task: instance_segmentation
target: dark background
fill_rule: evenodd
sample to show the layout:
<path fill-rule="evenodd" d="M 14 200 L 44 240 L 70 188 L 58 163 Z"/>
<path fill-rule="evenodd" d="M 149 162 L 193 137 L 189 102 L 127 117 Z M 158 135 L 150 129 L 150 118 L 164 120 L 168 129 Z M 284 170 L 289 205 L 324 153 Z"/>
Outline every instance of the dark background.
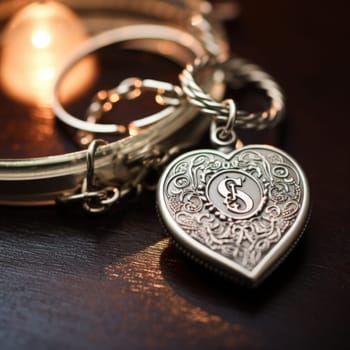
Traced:
<path fill-rule="evenodd" d="M 350 302 L 349 147 L 349 98 L 348 77 L 349 15 L 341 1 L 303 1 L 258 0 L 241 2 L 242 14 L 239 20 L 226 23 L 233 51 L 257 63 L 273 74 L 283 87 L 287 98 L 287 119 L 276 135 L 263 134 L 264 142 L 271 142 L 287 151 L 302 165 L 309 179 L 312 192 L 313 210 L 309 225 L 298 245 L 282 265 L 256 290 L 246 290 L 206 272 L 187 259 L 168 242 L 156 217 L 154 193 L 145 193 L 114 208 L 106 216 L 90 217 L 76 211 L 61 210 L 56 207 L 26 208 L 0 207 L 0 349 L 253 349 L 348 349 L 350 345 L 349 323 Z M 40 139 L 28 136 L 38 125 L 53 122 L 37 119 L 23 119 L 24 106 L 16 106 L 4 96 L 0 96 L 2 132 L 0 137 L 2 156 L 16 156 L 30 152 L 58 153 L 65 147 L 73 147 L 62 141 L 64 132 L 59 130 L 57 140 L 47 135 Z M 23 128 L 22 139 L 19 143 L 18 128 Z M 156 68 L 167 70 L 164 62 Z"/>

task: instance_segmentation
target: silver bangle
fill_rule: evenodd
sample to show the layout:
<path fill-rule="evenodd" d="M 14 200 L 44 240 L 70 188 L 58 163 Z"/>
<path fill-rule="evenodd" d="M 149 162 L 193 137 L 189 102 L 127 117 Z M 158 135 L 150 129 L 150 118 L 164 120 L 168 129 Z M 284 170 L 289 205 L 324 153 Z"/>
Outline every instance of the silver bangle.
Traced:
<path fill-rule="evenodd" d="M 141 186 L 146 163 L 154 166 L 158 162 L 163 163 L 169 154 L 196 143 L 207 127 L 207 121 L 193 122 L 197 113 L 196 109 L 188 105 L 181 105 L 169 116 L 134 136 L 125 138 L 119 141 L 98 147 L 94 153 L 94 170 L 101 188 L 95 189 L 103 192 L 104 188 L 115 187 L 123 194 L 128 188 Z M 30 159 L 8 160 L 0 160 L 0 204 L 11 205 L 43 205 L 56 203 L 58 198 L 69 198 L 82 190 L 82 184 L 86 175 L 86 164 L 87 150 L 56 156 Z M 184 65 L 191 59 L 208 53 L 207 46 L 193 35 L 170 26 L 147 24 L 143 25 L 132 25 L 98 36 L 107 41 L 99 44 L 93 41 L 93 45 L 86 43 L 78 52 L 78 56 L 70 60 L 65 69 L 85 54 L 92 52 L 94 47 L 101 47 L 105 44 L 111 43 L 110 33 L 121 35 L 125 41 L 138 38 L 138 45 L 144 38 L 163 39 L 182 48 L 172 59 Z M 220 98 L 223 93 L 223 82 L 215 80 L 215 69 L 209 68 L 208 75 L 202 83 L 215 97 Z M 191 44 L 181 42 L 174 37 L 175 33 L 191 39 Z M 222 42 L 220 55 L 226 56 L 226 44 L 218 38 L 217 42 Z M 184 128 L 191 128 L 191 133 L 183 133 Z M 166 54 L 159 50 L 158 54 Z M 116 42 L 120 39 L 113 37 Z M 85 203 L 84 198 L 79 199 Z"/>

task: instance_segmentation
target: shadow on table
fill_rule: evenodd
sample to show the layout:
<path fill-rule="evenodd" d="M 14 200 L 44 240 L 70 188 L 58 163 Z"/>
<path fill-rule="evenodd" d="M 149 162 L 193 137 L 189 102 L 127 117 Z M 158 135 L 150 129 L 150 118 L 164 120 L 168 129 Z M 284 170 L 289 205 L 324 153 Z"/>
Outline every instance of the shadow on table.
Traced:
<path fill-rule="evenodd" d="M 221 309 L 225 311 L 225 315 L 230 315 L 226 311 L 234 309 L 240 312 L 253 315 L 259 313 L 263 313 L 268 306 L 274 300 L 278 299 L 294 282 L 302 271 L 303 263 L 307 249 L 307 240 L 303 238 L 282 264 L 256 288 L 249 288 L 241 286 L 234 282 L 223 278 L 217 275 L 194 262 L 177 250 L 177 249 L 172 243 L 162 252 L 160 265 L 164 278 L 174 291 L 179 294 L 190 302 L 199 306 L 205 309 L 213 307 L 216 312 Z"/>

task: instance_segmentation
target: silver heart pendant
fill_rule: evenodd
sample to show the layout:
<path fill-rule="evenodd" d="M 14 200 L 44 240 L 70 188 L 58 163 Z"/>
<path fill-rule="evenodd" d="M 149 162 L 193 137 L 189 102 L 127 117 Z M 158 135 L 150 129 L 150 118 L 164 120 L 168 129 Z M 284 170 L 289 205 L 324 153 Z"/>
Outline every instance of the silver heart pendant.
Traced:
<path fill-rule="evenodd" d="M 274 147 L 262 145 L 250 145 L 226 154 L 213 150 L 197 150 L 184 154 L 173 161 L 165 170 L 160 180 L 157 195 L 158 211 L 169 233 L 180 248 L 189 256 L 215 271 L 249 285 L 254 286 L 260 283 L 284 258 L 294 246 L 304 230 L 308 217 L 310 204 L 308 183 L 303 172 L 297 163 L 286 153 Z"/>

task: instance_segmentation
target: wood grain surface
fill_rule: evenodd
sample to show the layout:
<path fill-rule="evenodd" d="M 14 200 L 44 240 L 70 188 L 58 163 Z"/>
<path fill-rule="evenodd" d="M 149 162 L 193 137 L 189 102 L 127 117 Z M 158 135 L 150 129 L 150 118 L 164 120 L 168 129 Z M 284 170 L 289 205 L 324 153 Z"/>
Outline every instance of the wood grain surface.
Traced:
<path fill-rule="evenodd" d="M 156 215 L 154 193 L 144 193 L 121 204 L 102 216 L 92 217 L 72 208 L 44 207 L 34 208 L 0 207 L 0 350 L 25 349 L 250 349 L 350 349 L 350 291 L 349 158 L 349 89 L 348 85 L 349 61 L 349 19 L 343 2 L 257 0 L 241 1 L 242 13 L 240 20 L 226 24 L 233 51 L 257 63 L 273 74 L 283 87 L 287 98 L 287 119 L 274 133 L 247 134 L 248 141 L 271 142 L 290 153 L 304 168 L 311 186 L 313 207 L 312 216 L 304 236 L 285 262 L 256 290 L 247 290 L 207 272 L 183 256 L 165 237 Z M 2 157 L 11 157 L 60 153 L 74 148 L 65 130 L 50 117 L 35 117 L 38 112 L 14 102 L 0 93 L 0 152 Z M 148 64 L 134 66 L 127 58 L 123 58 L 123 75 L 141 75 L 146 66 L 149 73 L 174 81 L 177 75 L 170 63 L 161 59 L 155 60 L 141 53 L 139 59 Z M 106 52 L 106 70 L 119 69 L 108 64 L 112 59 L 113 52 Z M 83 108 L 85 101 L 81 101 L 75 108 Z"/>

